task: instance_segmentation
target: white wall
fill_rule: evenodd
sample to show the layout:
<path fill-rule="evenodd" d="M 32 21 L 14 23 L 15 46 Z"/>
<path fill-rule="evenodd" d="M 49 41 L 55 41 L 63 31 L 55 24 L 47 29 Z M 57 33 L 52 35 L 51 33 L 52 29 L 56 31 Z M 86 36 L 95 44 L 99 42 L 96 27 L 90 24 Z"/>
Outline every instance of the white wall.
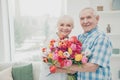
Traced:
<path fill-rule="evenodd" d="M 120 59 L 120 56 L 113 56 L 115 57 L 111 57 L 111 68 L 112 76 L 112 80 L 120 80 L 120 64 L 119 66 L 120 62 L 119 63 Z"/>

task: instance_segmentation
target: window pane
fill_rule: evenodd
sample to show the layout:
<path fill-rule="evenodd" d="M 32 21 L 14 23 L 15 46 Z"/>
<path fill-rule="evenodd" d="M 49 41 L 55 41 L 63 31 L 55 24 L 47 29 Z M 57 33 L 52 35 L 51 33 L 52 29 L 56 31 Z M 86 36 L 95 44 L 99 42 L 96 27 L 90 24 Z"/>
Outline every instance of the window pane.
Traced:
<path fill-rule="evenodd" d="M 13 55 L 14 59 L 17 60 L 28 57 L 29 56 L 36 54 L 40 54 L 40 47 L 42 47 L 44 42 L 44 41 L 48 35 L 49 34 L 53 31 L 50 30 L 54 30 L 54 29 L 56 26 L 56 21 L 57 17 L 61 15 L 62 0 L 13 0 L 14 5 L 13 8 L 14 14 L 13 18 L 14 22 L 14 31 L 15 51 L 15 55 Z"/>

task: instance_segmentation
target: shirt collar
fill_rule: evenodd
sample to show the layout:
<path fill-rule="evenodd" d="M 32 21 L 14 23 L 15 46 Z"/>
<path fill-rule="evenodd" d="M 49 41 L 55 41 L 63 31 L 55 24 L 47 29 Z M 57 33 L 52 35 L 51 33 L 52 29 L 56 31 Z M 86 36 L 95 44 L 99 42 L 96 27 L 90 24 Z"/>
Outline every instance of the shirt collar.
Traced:
<path fill-rule="evenodd" d="M 97 27 L 94 28 L 88 32 L 87 33 L 83 33 L 84 38 L 85 37 L 89 36 L 99 28 Z"/>

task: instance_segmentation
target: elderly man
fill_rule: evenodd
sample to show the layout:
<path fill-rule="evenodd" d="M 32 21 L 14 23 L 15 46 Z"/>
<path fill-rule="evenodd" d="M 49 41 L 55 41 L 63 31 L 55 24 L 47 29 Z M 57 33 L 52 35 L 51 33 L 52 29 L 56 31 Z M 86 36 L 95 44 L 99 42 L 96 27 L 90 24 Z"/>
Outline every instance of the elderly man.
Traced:
<path fill-rule="evenodd" d="M 80 15 L 80 23 L 84 31 L 84 33 L 79 35 L 78 38 L 78 39 L 82 41 L 84 51 L 88 51 L 90 53 L 90 57 L 88 63 L 84 64 L 80 67 L 77 65 L 72 65 L 70 69 L 71 70 L 77 71 L 78 72 L 77 75 L 77 80 L 111 80 L 110 63 L 110 57 L 112 53 L 112 47 L 111 42 L 104 32 L 99 31 L 98 26 L 99 17 L 93 8 L 83 8 L 85 9 L 81 10 Z"/>

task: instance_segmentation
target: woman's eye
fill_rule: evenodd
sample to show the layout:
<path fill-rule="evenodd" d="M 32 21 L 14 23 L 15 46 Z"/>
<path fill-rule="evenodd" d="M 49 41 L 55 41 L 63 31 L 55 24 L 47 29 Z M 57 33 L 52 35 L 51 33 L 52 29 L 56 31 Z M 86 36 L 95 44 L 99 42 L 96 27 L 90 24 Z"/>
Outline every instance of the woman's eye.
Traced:
<path fill-rule="evenodd" d="M 64 24 L 60 24 L 60 26 L 64 26 Z"/>
<path fill-rule="evenodd" d="M 69 24 L 66 25 L 69 27 L 71 27 L 71 25 Z"/>

